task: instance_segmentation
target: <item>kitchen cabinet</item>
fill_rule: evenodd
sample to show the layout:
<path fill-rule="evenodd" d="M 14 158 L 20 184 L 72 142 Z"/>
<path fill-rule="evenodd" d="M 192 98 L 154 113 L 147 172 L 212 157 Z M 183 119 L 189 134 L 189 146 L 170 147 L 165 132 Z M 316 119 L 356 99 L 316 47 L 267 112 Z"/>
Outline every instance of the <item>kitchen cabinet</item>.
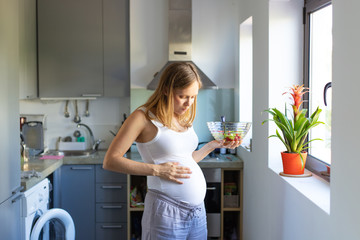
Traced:
<path fill-rule="evenodd" d="M 103 31 L 104 63 L 104 96 L 109 97 L 130 97 L 130 41 L 129 8 L 129 0 L 103 0 Z"/>
<path fill-rule="evenodd" d="M 127 233 L 127 178 L 126 174 L 111 172 L 103 169 L 101 165 L 96 165 L 96 239 L 101 240 L 105 239 L 109 240 L 116 239 L 126 239 Z"/>
<path fill-rule="evenodd" d="M 58 1 L 38 0 L 38 16 L 37 20 L 38 28 L 38 42 L 39 98 L 100 97 L 128 97 L 130 93 L 130 60 L 129 27 L 129 0 L 79 0 L 75 1 L 69 0 Z"/>
<path fill-rule="evenodd" d="M 147 181 L 146 183 L 147 178 L 146 176 L 142 176 L 128 175 L 128 183 L 127 187 L 128 191 L 128 200 L 129 198 L 128 205 L 128 234 L 127 239 L 135 238 L 136 239 L 141 238 L 141 221 L 144 208 L 144 205 L 143 205 L 147 189 Z"/>
<path fill-rule="evenodd" d="M 32 99 L 37 98 L 37 58 L 36 35 L 36 0 L 19 0 L 19 83 L 20 81 L 19 90 L 19 99 Z"/>
<path fill-rule="evenodd" d="M 221 227 L 222 239 L 242 239 L 242 220 L 243 212 L 242 208 L 243 204 L 243 184 L 242 186 L 243 178 L 243 169 L 222 169 L 221 203 Z"/>
<path fill-rule="evenodd" d="M 127 195 L 126 191 L 127 183 L 127 175 L 108 171 L 103 169 L 102 165 L 94 164 L 88 165 L 64 165 L 54 173 L 54 207 L 64 208 L 72 217 L 74 221 L 76 231 L 76 239 L 97 240 L 126 239 L 127 233 Z"/>
<path fill-rule="evenodd" d="M 54 207 L 64 209 L 72 216 L 75 226 L 76 239 L 95 240 L 95 169 L 95 165 L 63 165 L 62 167 L 54 172 Z"/>

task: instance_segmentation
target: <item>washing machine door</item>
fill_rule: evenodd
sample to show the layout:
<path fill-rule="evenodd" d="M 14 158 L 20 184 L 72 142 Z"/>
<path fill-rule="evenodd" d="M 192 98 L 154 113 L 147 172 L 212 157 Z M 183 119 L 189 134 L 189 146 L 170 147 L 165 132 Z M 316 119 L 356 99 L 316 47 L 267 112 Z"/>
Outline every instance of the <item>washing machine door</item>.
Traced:
<path fill-rule="evenodd" d="M 74 240 L 75 238 L 75 228 L 73 220 L 70 215 L 69 213 L 62 209 L 56 208 L 54 208 L 49 210 L 38 219 L 33 228 L 31 233 L 30 240 L 38 240 L 42 232 L 42 229 L 47 227 L 45 226 L 50 222 L 59 222 L 63 229 L 64 229 L 65 233 L 64 235 L 66 240 Z"/>

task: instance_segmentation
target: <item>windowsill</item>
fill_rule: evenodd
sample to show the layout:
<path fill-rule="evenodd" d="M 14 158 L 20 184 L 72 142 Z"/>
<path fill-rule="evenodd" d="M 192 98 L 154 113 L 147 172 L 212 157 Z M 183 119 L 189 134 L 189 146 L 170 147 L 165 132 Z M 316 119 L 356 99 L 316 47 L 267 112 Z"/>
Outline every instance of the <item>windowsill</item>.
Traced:
<path fill-rule="evenodd" d="M 310 177 L 299 178 L 295 177 L 283 177 L 278 174 L 283 171 L 281 161 L 280 159 L 279 164 L 272 164 L 269 168 L 280 177 L 306 197 L 310 200 L 316 205 L 328 214 L 330 214 L 330 183 L 326 181 L 320 177 L 314 174 Z M 306 168 L 304 173 L 311 173 Z"/>

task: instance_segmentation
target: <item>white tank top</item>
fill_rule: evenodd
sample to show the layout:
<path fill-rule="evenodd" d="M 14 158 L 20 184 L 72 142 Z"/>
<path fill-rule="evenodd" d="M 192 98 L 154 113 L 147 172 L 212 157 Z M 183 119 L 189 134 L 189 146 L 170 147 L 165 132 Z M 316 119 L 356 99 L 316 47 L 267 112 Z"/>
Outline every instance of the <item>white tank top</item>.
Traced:
<path fill-rule="evenodd" d="M 147 176 L 147 184 L 149 189 L 154 189 L 163 193 L 174 199 L 185 202 L 191 205 L 198 205 L 203 202 L 206 192 L 206 182 L 202 171 L 197 163 L 193 158 L 192 154 L 195 150 L 198 144 L 198 138 L 192 126 L 184 132 L 177 132 L 166 127 L 161 123 L 153 119 L 152 122 L 158 129 L 156 136 L 151 141 L 144 143 L 136 142 L 138 150 L 142 158 L 145 163 L 158 164 L 169 162 L 179 162 L 179 165 L 185 166 L 190 168 L 192 172 L 189 178 L 180 179 L 184 184 L 180 184 L 154 176 Z"/>

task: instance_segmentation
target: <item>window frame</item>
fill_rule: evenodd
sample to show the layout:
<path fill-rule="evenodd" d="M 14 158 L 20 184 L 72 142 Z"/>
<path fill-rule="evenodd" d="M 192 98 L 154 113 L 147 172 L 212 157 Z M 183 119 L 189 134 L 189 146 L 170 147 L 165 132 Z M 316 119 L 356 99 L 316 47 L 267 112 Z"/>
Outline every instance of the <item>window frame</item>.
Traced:
<path fill-rule="evenodd" d="M 305 87 L 309 87 L 309 69 L 310 57 L 309 55 L 310 49 L 309 43 L 310 45 L 310 14 L 322 8 L 332 4 L 332 0 L 304 0 L 303 18 L 304 28 L 304 56 L 303 65 L 304 74 L 303 83 Z M 319 159 L 313 156 L 308 154 L 306 165 L 305 167 L 314 174 L 324 179 L 330 183 L 330 173 L 327 172 L 327 169 L 330 168 L 330 164 L 326 163 Z M 304 108 L 309 108 L 309 94 L 304 94 Z"/>

